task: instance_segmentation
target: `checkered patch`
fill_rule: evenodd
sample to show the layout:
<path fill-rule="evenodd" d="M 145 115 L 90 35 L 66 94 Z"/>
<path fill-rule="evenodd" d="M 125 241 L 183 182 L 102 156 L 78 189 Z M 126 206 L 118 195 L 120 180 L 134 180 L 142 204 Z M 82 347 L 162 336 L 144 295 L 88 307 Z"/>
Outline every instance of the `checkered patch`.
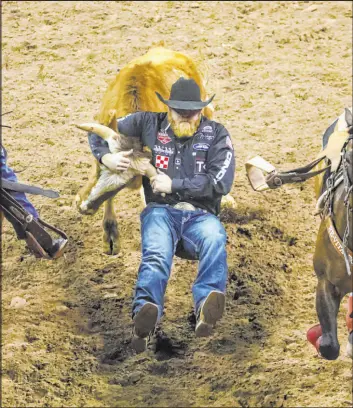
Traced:
<path fill-rule="evenodd" d="M 169 157 L 158 155 L 156 157 L 156 167 L 159 168 L 163 169 L 167 169 L 169 164 Z"/>

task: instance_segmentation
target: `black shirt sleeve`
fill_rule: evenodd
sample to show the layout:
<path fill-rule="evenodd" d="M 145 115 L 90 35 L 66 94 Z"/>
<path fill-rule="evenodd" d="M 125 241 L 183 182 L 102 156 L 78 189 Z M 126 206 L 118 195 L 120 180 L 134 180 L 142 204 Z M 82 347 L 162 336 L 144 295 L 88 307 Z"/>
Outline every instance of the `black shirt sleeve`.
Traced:
<path fill-rule="evenodd" d="M 117 122 L 118 132 L 126 136 L 140 138 L 143 144 L 150 146 L 155 136 L 152 128 L 156 127 L 158 114 L 150 112 L 137 112 L 118 119 Z M 94 157 L 101 162 L 101 158 L 106 154 L 110 152 L 107 142 L 95 133 L 90 132 L 88 135 L 89 144 Z"/>
<path fill-rule="evenodd" d="M 126 136 L 133 137 L 139 137 L 143 144 L 150 147 L 153 146 L 158 128 L 158 113 L 150 112 L 137 112 L 118 119 L 118 132 Z"/>

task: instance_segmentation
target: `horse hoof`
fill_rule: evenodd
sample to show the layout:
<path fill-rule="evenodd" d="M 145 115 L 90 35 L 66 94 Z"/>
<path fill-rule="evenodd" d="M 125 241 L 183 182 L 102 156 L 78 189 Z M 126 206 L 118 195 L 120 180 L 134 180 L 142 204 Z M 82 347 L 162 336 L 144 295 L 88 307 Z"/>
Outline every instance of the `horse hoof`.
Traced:
<path fill-rule="evenodd" d="M 119 253 L 120 249 L 120 242 L 119 238 L 118 225 L 116 220 L 112 220 L 110 219 L 104 221 L 103 226 L 104 231 L 103 236 L 103 252 L 108 255 L 116 255 Z"/>
<path fill-rule="evenodd" d="M 320 340 L 321 340 L 322 332 L 322 328 L 320 324 L 317 324 L 313 326 L 307 331 L 306 337 L 307 335 L 307 340 L 315 347 L 318 352 L 319 352 Z"/>
<path fill-rule="evenodd" d="M 335 347 L 330 344 L 323 344 L 323 341 L 319 341 L 319 353 L 324 359 L 329 360 L 336 360 L 338 357 L 340 352 L 340 348 L 338 344 L 336 347 Z M 320 339 L 321 340 L 321 336 Z"/>
<path fill-rule="evenodd" d="M 111 240 L 107 241 L 109 242 L 103 242 L 103 253 L 105 253 L 107 255 L 117 255 L 120 251 L 120 246 L 119 242 Z"/>

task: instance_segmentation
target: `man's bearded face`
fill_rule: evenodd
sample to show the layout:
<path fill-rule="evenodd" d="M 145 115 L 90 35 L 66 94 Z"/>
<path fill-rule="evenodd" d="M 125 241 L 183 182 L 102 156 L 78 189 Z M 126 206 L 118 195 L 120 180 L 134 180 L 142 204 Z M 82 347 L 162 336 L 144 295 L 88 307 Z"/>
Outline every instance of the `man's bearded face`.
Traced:
<path fill-rule="evenodd" d="M 182 115 L 173 109 L 169 109 L 168 116 L 168 120 L 175 135 L 178 137 L 192 136 L 198 128 L 201 120 L 201 110 L 193 111 L 184 111 L 186 112 L 181 111 Z"/>

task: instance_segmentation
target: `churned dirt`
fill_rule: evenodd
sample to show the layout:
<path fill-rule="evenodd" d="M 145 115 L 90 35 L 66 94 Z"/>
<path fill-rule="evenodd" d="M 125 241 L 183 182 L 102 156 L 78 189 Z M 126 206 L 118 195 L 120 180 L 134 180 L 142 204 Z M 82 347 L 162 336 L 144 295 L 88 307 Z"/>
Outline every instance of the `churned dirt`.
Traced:
<path fill-rule="evenodd" d="M 6 221 L 2 228 L 2 402 L 3 407 L 75 406 L 96 407 L 129 406 L 339 407 L 352 406 L 352 361 L 346 357 L 345 303 L 341 305 L 337 322 L 342 354 L 336 361 L 321 360 L 306 339 L 306 329 L 317 322 L 315 307 L 316 277 L 311 264 L 319 218 L 314 216 L 315 202 L 312 181 L 264 193 L 254 193 L 246 179 L 244 163 L 258 153 L 281 170 L 302 166 L 313 160 L 320 149 L 322 133 L 352 100 L 352 3 L 335 1 L 261 2 L 178 2 L 87 1 L 49 2 L 2 1 L 2 112 L 13 111 L 2 120 L 13 129 L 2 129 L 2 140 L 9 153 L 9 163 L 18 173 L 19 180 L 60 192 L 60 198 L 53 200 L 38 196 L 30 197 L 44 220 L 63 229 L 71 239 L 65 256 L 54 262 L 34 259 Z M 236 178 L 231 192 L 238 202 L 238 211 L 227 211 L 222 214 L 228 236 L 229 275 L 226 312 L 213 337 L 199 340 L 194 337 L 191 286 L 196 274 L 196 263 L 176 258 L 166 296 L 166 311 L 155 340 L 147 352 L 135 356 L 130 346 L 131 324 L 130 308 L 140 257 L 139 214 L 143 207 L 137 191 L 123 191 L 116 201 L 122 241 L 121 254 L 112 257 L 103 254 L 101 248 L 101 210 L 94 216 L 80 216 L 73 205 L 74 195 L 89 177 L 92 157 L 85 134 L 71 125 L 94 119 L 108 84 L 120 68 L 161 40 L 170 48 L 184 53 L 201 62 L 207 77 L 209 94 L 215 93 L 215 120 L 224 124 L 231 133 L 237 155 Z"/>

